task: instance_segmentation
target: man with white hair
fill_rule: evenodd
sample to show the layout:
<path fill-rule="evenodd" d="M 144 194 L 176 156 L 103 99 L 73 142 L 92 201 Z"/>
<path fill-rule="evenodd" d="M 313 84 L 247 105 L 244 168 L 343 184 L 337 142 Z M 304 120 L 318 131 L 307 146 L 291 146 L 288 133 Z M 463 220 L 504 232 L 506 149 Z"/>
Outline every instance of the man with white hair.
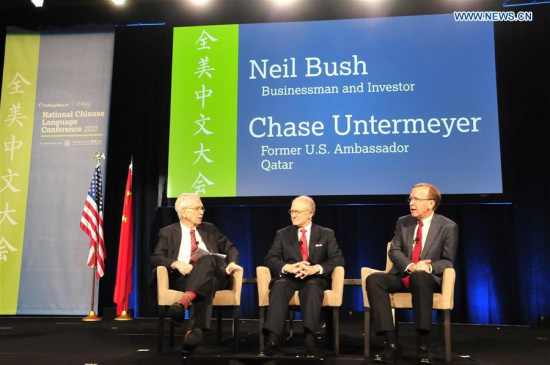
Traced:
<path fill-rule="evenodd" d="M 276 356 L 282 354 L 281 339 L 284 333 L 285 319 L 288 312 L 288 304 L 295 291 L 299 292 L 305 336 L 304 345 L 304 355 L 311 357 L 322 356 L 315 344 L 315 334 L 321 327 L 320 318 L 324 291 L 330 287 L 331 275 L 335 267 L 344 265 L 344 259 L 337 243 L 333 230 L 312 223 L 312 219 L 315 213 L 315 204 L 312 198 L 305 196 L 299 196 L 293 200 L 289 213 L 293 224 L 277 231 L 271 248 L 264 259 L 264 263 L 270 270 L 273 279 L 270 284 L 270 301 L 263 330 L 268 339 L 266 348 L 264 352 L 265 356 Z"/>
<path fill-rule="evenodd" d="M 170 288 L 184 292 L 182 299 L 170 306 L 168 313 L 171 319 L 176 325 L 180 325 L 184 319 L 185 312 L 191 303 L 193 303 L 193 327 L 190 333 L 183 340 L 183 348 L 190 351 L 202 343 L 204 329 L 209 329 L 211 318 L 211 308 L 214 295 L 217 290 L 221 290 L 230 285 L 230 275 L 237 266 L 238 262 L 238 251 L 231 241 L 218 230 L 213 224 L 202 221 L 205 210 L 200 198 L 196 193 L 183 193 L 176 199 L 175 208 L 179 218 L 179 222 L 160 229 L 158 242 L 151 257 L 151 263 L 153 267 L 164 266 L 168 268 Z M 221 257 L 214 255 L 197 256 L 202 250 L 226 255 L 227 266 Z"/>

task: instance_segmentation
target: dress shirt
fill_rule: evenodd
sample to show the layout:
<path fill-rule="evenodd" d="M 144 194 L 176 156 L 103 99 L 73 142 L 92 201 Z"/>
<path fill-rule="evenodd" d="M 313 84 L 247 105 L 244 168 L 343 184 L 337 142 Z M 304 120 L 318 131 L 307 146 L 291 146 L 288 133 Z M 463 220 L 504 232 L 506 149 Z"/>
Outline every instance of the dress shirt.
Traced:
<path fill-rule="evenodd" d="M 423 225 L 422 230 L 422 237 L 421 241 L 422 245 L 421 252 L 422 253 L 425 246 L 426 240 L 431 223 L 433 216 L 433 212 L 429 217 L 423 220 L 422 221 Z M 416 237 L 419 225 L 417 223 L 413 237 Z M 407 266 L 406 271 L 408 272 L 411 265 L 415 264 L 413 263 L 412 263 Z M 429 265 L 429 271 L 431 274 L 432 270 L 432 269 L 431 265 Z M 415 241 L 413 244 L 413 250 L 414 252 L 414 248 L 417 243 Z"/>
<path fill-rule="evenodd" d="M 191 229 L 180 222 L 180 224 L 182 231 L 182 238 L 178 255 L 177 261 L 188 263 L 190 262 L 191 244 L 190 233 Z M 201 237 L 195 226 L 194 228 L 196 240 L 198 247 L 207 251 L 208 250 Z"/>
<path fill-rule="evenodd" d="M 302 234 L 301 230 L 304 229 L 306 230 L 305 234 L 306 236 L 307 244 L 308 256 L 309 254 L 309 247 L 311 232 L 311 227 L 312 223 L 310 223 L 310 224 L 302 228 L 298 227 L 297 235 L 298 241 L 301 245 L 301 238 Z M 316 274 L 320 275 L 323 274 L 323 269 L 321 265 L 314 265 L 319 268 L 319 272 Z M 283 273 L 286 273 L 283 268 Z"/>

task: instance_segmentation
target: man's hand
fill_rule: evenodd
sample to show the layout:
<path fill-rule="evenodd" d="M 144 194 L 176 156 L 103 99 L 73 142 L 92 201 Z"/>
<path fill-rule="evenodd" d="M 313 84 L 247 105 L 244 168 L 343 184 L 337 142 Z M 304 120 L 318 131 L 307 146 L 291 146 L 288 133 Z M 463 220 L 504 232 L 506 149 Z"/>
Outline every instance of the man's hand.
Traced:
<path fill-rule="evenodd" d="M 286 273 L 289 273 L 297 275 L 302 269 L 302 267 L 307 266 L 309 266 L 309 262 L 305 261 L 301 261 L 293 264 L 287 264 L 283 267 L 283 271 Z"/>
<path fill-rule="evenodd" d="M 231 275 L 232 272 L 237 269 L 237 264 L 234 262 L 230 262 L 227 266 L 225 271 L 227 275 Z"/>
<path fill-rule="evenodd" d="M 176 269 L 183 275 L 189 275 L 193 268 L 193 265 L 186 263 L 178 261 L 174 261 L 171 265 L 172 268 Z"/>
<path fill-rule="evenodd" d="M 411 273 L 417 270 L 424 271 L 430 273 L 431 271 L 430 267 L 431 261 L 432 260 L 422 260 L 417 263 L 409 268 L 409 270 Z"/>
<path fill-rule="evenodd" d="M 306 278 L 308 276 L 314 275 L 318 274 L 320 270 L 318 266 L 317 265 L 313 265 L 313 266 L 308 263 L 308 265 L 303 265 L 300 270 L 296 275 L 297 278 L 302 279 Z"/>
<path fill-rule="evenodd" d="M 294 274 L 296 278 L 302 279 L 308 276 L 317 274 L 319 272 L 319 268 L 315 265 L 313 266 L 307 261 L 303 261 L 293 264 L 288 264 L 283 267 L 284 272 Z"/>

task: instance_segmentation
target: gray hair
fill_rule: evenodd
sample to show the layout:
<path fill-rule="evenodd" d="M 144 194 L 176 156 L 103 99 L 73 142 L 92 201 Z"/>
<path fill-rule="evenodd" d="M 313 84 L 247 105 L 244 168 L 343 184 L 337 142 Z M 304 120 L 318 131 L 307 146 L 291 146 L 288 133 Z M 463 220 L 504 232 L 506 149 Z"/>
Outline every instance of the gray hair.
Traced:
<path fill-rule="evenodd" d="M 434 200 L 435 204 L 433 210 L 435 211 L 438 207 L 441 202 L 442 198 L 441 194 L 437 187 L 429 183 L 418 183 L 413 186 L 413 188 L 422 187 L 426 187 L 429 189 L 428 193 L 429 199 Z"/>
<path fill-rule="evenodd" d="M 192 198 L 197 198 L 201 199 L 199 195 L 195 193 L 183 193 L 178 196 L 178 197 L 175 203 L 175 210 L 177 213 L 179 219 L 183 218 L 182 217 L 182 213 L 181 212 L 183 208 L 187 207 L 187 205 Z"/>
<path fill-rule="evenodd" d="M 292 203 L 293 202 L 297 200 L 304 200 L 308 203 L 309 207 L 309 211 L 310 210 L 315 213 L 315 204 L 314 200 L 310 197 L 305 195 L 301 195 L 293 199 Z"/>

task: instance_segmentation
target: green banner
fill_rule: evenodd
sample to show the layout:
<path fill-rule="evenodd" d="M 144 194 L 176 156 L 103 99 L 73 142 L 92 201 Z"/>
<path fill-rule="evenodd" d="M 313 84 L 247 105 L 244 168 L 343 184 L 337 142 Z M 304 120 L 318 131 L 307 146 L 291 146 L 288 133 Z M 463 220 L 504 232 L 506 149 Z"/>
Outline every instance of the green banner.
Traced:
<path fill-rule="evenodd" d="M 236 196 L 237 115 L 238 71 L 238 53 L 239 31 L 238 25 L 220 25 L 216 26 L 182 27 L 174 29 L 172 77 L 171 118 L 169 152 L 169 173 L 168 196 L 173 198 L 183 192 L 195 192 L 203 196 Z"/>
<path fill-rule="evenodd" d="M 2 98 L 0 106 L 1 132 L 0 136 L 2 151 L 1 157 L 0 180 L 0 315 L 10 315 L 16 313 L 18 299 L 24 236 L 33 130 L 33 122 L 35 105 L 40 35 L 28 32 L 26 33 L 8 34 L 6 38 L 4 68 L 2 88 Z"/>

